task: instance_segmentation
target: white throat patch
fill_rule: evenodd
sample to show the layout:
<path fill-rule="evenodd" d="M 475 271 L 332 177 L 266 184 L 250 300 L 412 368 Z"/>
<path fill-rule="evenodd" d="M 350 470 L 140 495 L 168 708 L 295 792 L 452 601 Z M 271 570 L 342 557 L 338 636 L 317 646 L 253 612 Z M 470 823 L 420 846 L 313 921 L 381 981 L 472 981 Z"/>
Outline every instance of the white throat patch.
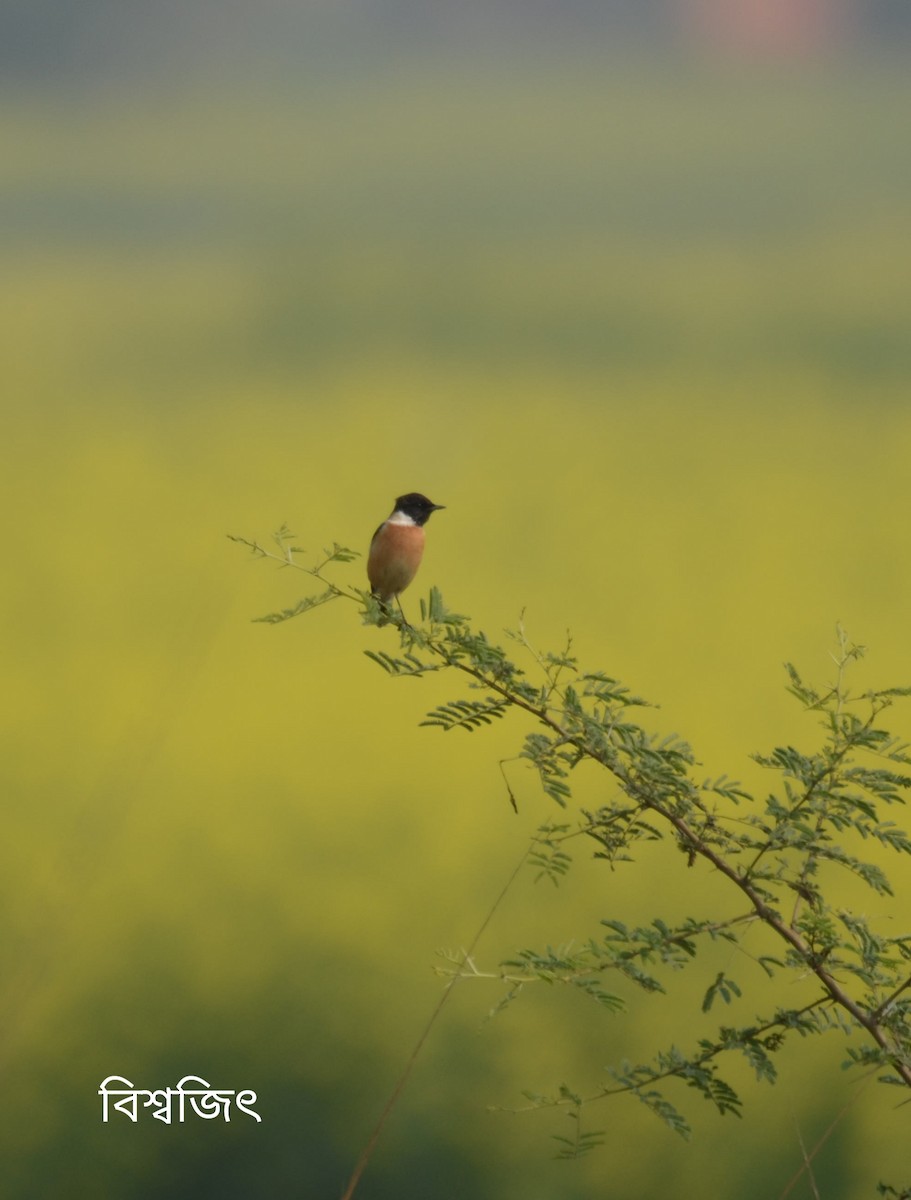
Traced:
<path fill-rule="evenodd" d="M 407 526 L 413 526 L 417 524 L 412 517 L 402 511 L 396 510 L 387 520 L 387 524 Z"/>

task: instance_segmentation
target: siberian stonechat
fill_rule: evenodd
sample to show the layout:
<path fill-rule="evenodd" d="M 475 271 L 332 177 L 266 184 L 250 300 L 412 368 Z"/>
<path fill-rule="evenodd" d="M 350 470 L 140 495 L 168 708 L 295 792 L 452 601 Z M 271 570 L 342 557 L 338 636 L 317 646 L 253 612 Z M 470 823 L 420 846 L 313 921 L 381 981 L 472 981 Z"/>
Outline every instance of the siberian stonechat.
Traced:
<path fill-rule="evenodd" d="M 425 542 L 424 526 L 433 512 L 446 507 L 432 503 L 426 496 L 419 493 L 410 493 L 397 498 L 391 514 L 377 529 L 372 539 L 368 556 L 367 571 L 372 593 L 385 608 L 412 582 L 422 559 Z"/>

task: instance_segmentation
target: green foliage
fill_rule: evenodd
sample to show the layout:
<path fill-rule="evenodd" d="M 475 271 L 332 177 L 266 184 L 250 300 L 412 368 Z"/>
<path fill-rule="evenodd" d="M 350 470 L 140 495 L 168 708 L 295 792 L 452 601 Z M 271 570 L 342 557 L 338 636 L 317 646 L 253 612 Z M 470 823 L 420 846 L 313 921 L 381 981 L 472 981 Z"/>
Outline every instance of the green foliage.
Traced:
<path fill-rule="evenodd" d="M 564 1085 L 560 1089 L 561 1096 L 572 1105 L 566 1115 L 573 1125 L 572 1136 L 551 1135 L 560 1147 L 555 1156 L 558 1159 L 577 1160 L 605 1143 L 606 1131 L 602 1130 L 584 1131 L 582 1125 L 583 1100 Z"/>
<path fill-rule="evenodd" d="M 528 856 L 528 862 L 539 869 L 538 878 L 547 877 L 556 887 L 572 866 L 572 857 L 562 847 L 565 835 L 570 828 L 569 824 L 561 824 L 547 823 L 539 828 L 535 842 Z"/>
<path fill-rule="evenodd" d="M 876 1070 L 882 1082 L 911 1088 L 911 935 L 886 933 L 862 913 L 848 910 L 830 898 L 837 872 L 848 872 L 878 895 L 893 894 L 883 856 L 911 854 L 911 839 L 883 811 L 904 803 L 911 784 L 909 747 L 884 728 L 882 721 L 895 701 L 911 694 L 907 687 L 853 692 L 847 685 L 848 670 L 864 653 L 838 629 L 834 682 L 822 689 L 806 684 L 794 666 L 787 663 L 788 690 L 822 729 L 822 743 L 809 751 L 784 744 L 754 758 L 777 781 L 760 800 L 724 774 L 698 781 L 694 750 L 676 734 L 659 738 L 632 720 L 645 703 L 606 671 L 580 672 L 569 638 L 563 652 L 539 653 L 527 640 L 523 626 L 509 635 L 531 661 L 531 676 L 463 616 L 448 611 L 436 588 L 421 605 L 422 624 L 414 629 L 400 614 L 379 614 L 364 594 L 326 582 L 321 567 L 310 571 L 334 594 L 359 601 L 367 624 L 391 623 L 399 639 L 402 658 L 377 650 L 367 654 L 390 674 L 411 676 L 434 670 L 453 670 L 484 694 L 480 700 L 458 697 L 433 709 L 422 724 L 473 731 L 515 708 L 533 721 L 517 754 L 534 769 L 544 793 L 561 808 L 561 820 L 542 824 L 526 860 L 543 876 L 558 884 L 574 866 L 565 843 L 579 838 L 610 868 L 633 861 L 640 842 L 670 840 L 683 852 L 679 860 L 685 870 L 699 863 L 722 879 L 739 911 L 709 919 L 654 920 L 633 928 L 611 916 L 601 919 L 601 934 L 562 948 L 524 949 L 494 970 L 483 971 L 466 955 L 450 958 L 450 978 L 498 981 L 507 988 L 493 1013 L 516 1001 L 530 985 L 569 988 L 612 1017 L 626 1009 L 627 997 L 604 986 L 608 971 L 622 984 L 651 993 L 665 992 L 667 972 L 709 970 L 701 1006 L 704 1015 L 723 1005 L 727 1021 L 687 1050 L 672 1044 L 645 1062 L 608 1065 L 605 1082 L 587 1095 L 563 1085 L 554 1096 L 525 1093 L 532 1107 L 564 1108 L 574 1123 L 574 1137 L 557 1136 L 560 1157 L 577 1157 L 598 1145 L 601 1135 L 581 1131 L 586 1106 L 619 1094 L 632 1094 L 674 1131 L 688 1137 L 690 1126 L 669 1092 L 680 1084 L 702 1095 L 721 1115 L 741 1115 L 743 1102 L 725 1072 L 728 1059 L 744 1058 L 759 1082 L 775 1082 L 776 1058 L 792 1035 L 819 1036 L 835 1031 L 849 1035 L 847 1065 Z M 747 930 L 764 930 L 763 952 L 744 955 L 764 976 L 779 982 L 777 1007 L 742 1019 L 748 974 L 737 979 L 707 963 L 706 948 L 721 940 L 739 950 Z M 584 761 L 600 769 L 613 793 L 603 806 L 571 818 L 575 769 Z M 812 980 L 813 998 L 798 1007 L 791 998 L 794 980 Z"/>
<path fill-rule="evenodd" d="M 503 717 L 509 701 L 494 697 L 489 697 L 482 701 L 458 700 L 434 709 L 428 714 L 428 718 L 419 724 L 426 726 L 438 726 L 446 731 L 456 728 L 462 728 L 470 732 L 483 725 L 489 725 L 493 719 Z"/>
<path fill-rule="evenodd" d="M 732 980 L 726 977 L 724 972 L 719 972 L 715 979 L 706 992 L 702 1005 L 702 1012 L 709 1012 L 716 998 L 720 997 L 726 1004 L 730 1004 L 734 997 L 740 997 L 742 993 L 740 987 Z"/>
<path fill-rule="evenodd" d="M 364 654 L 389 674 L 396 676 L 408 676 L 415 677 L 436 669 L 437 667 L 423 663 L 412 654 L 406 653 L 403 658 L 396 658 L 383 651 L 376 652 L 368 650 Z"/>
<path fill-rule="evenodd" d="M 332 583 L 323 580 L 321 572 L 328 566 L 334 563 L 347 564 L 360 556 L 358 552 L 334 543 L 332 547 L 323 551 L 323 557 L 312 566 L 308 567 L 298 562 L 294 555 L 305 553 L 301 548 L 293 544 L 295 536 L 284 523 L 271 537 L 278 552 L 266 548 L 259 542 L 235 535 L 228 535 L 230 540 L 247 547 L 255 558 L 273 560 L 281 566 L 300 569 L 327 584 L 323 591 L 303 598 L 290 608 L 255 618 L 255 622 L 273 624 L 281 623 L 350 593 Z M 369 597 L 377 611 L 379 606 Z"/>

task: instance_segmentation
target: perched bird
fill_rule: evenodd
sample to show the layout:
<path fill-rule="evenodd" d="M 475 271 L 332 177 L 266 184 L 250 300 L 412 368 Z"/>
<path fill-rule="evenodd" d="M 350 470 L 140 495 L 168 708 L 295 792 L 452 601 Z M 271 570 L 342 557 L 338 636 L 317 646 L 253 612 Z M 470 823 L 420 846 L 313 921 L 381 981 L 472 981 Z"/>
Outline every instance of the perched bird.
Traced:
<path fill-rule="evenodd" d="M 367 565 L 367 573 L 372 592 L 385 608 L 411 583 L 421 562 L 425 541 L 424 526 L 432 513 L 445 507 L 433 503 L 421 493 L 410 493 L 397 498 L 392 514 L 379 527 L 372 538 Z"/>

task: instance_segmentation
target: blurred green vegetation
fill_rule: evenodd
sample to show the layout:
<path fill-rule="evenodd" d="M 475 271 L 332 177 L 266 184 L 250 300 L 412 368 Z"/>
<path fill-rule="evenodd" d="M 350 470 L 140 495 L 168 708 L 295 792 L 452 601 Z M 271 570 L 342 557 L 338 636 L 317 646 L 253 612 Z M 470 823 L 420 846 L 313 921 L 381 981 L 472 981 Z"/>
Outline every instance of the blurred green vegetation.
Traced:
<path fill-rule="evenodd" d="M 245 560 L 225 533 L 263 537 L 285 520 L 312 551 L 334 540 L 360 548 L 401 490 L 421 489 L 448 508 L 432 521 L 421 579 L 495 635 L 524 609 L 531 639 L 556 649 L 569 625 L 585 665 L 609 670 L 663 705 L 655 726 L 687 735 L 712 772 L 760 781 L 749 752 L 816 736 L 783 693 L 783 658 L 822 678 L 836 619 L 870 649 L 870 682 L 911 681 L 907 617 L 911 334 L 911 165 L 896 136 L 896 115 L 908 101 L 907 73 L 870 63 L 763 73 L 589 59 L 415 68 L 287 89 L 6 97 L 2 183 L 5 465 L 0 484 L 5 521 L 2 914 L 2 1152 L 10 1197 L 337 1195 L 442 984 L 431 972 L 436 948 L 466 944 L 548 806 L 518 768 L 519 818 L 510 811 L 496 763 L 520 744 L 518 722 L 469 739 L 416 728 L 452 685 L 388 681 L 360 653 L 383 636 L 332 607 L 274 631 L 248 620 L 298 599 L 302 579 Z M 520 1090 L 596 1079 L 603 1062 L 696 1037 L 699 985 L 682 979 L 678 1005 L 638 998 L 628 1018 L 562 1009 L 559 995 L 536 996 L 485 1025 L 499 992 L 461 987 L 437 1029 L 361 1188 L 363 1196 L 586 1197 L 677 1193 L 776 1196 L 829 1124 L 860 1091 L 819 1048 L 801 1047 L 774 1092 L 748 1086 L 745 1122 L 692 1113 L 699 1136 L 686 1146 L 628 1103 L 604 1110 L 607 1148 L 577 1165 L 551 1162 L 549 1118 L 488 1114 L 485 1106 L 521 1104 Z M 480 950 L 491 965 L 520 946 L 589 935 L 603 916 L 634 920 L 707 905 L 716 883 L 701 873 L 679 880 L 660 854 L 609 879 L 582 864 L 559 893 L 522 877 Z M 188 1073 L 258 1093 L 263 1124 L 101 1125 L 96 1087 L 108 1073 L 160 1088 Z M 904 1116 L 871 1087 L 845 1115 L 813 1166 L 827 1200 L 864 1194 L 905 1167 Z M 907 922 L 911 907 L 902 893 L 883 917 Z"/>

